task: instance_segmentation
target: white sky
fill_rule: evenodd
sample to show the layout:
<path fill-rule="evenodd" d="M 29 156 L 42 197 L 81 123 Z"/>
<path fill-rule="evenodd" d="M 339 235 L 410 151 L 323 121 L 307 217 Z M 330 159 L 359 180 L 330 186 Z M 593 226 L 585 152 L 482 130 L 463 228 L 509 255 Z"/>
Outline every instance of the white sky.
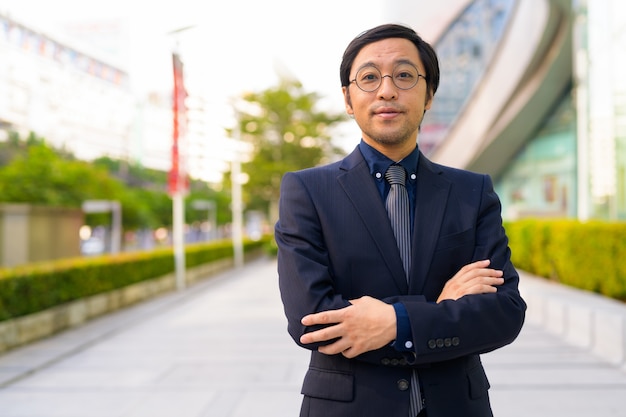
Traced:
<path fill-rule="evenodd" d="M 190 94 L 205 96 L 210 118 L 214 118 L 216 132 L 232 125 L 230 100 L 246 91 L 259 91 L 275 85 L 278 80 L 277 72 L 290 75 L 302 82 L 306 91 L 319 93 L 325 110 L 344 111 L 339 78 L 339 65 L 344 48 L 360 32 L 381 23 L 393 22 L 409 24 L 428 41 L 432 42 L 443 27 L 468 0 L 320 0 L 304 2 L 292 0 L 233 0 L 218 2 L 203 0 L 0 0 L 0 11 L 27 25 L 54 35 L 63 23 L 92 22 L 120 20 L 128 23 L 129 33 L 125 55 L 120 61 L 130 72 L 132 87 L 139 91 L 151 90 L 170 91 L 172 83 L 171 54 L 176 40 L 168 33 L 177 29 L 194 26 L 178 35 L 179 50 L 185 66 L 185 83 Z"/>
<path fill-rule="evenodd" d="M 132 57 L 128 65 L 135 88 L 157 88 L 171 82 L 171 52 L 175 42 L 168 32 L 188 26 L 195 26 L 179 35 L 179 44 L 190 88 L 198 88 L 206 97 L 233 96 L 247 90 L 260 90 L 275 84 L 277 68 L 300 80 L 307 91 L 316 91 L 341 103 L 338 69 L 343 50 L 354 36 L 372 26 L 389 21 L 411 24 L 426 40 L 433 41 L 436 33 L 449 14 L 467 0 L 418 1 L 414 0 L 318 0 L 312 2 L 302 2 L 290 0 L 233 0 L 221 2 L 202 0 L 115 0 L 101 1 L 79 0 L 0 0 L 0 11 L 28 24 L 33 24 L 40 28 L 53 30 L 62 22 L 94 21 L 112 19 L 123 19 L 129 23 L 130 31 L 129 49 Z M 404 21 L 396 16 L 411 15 L 411 21 Z"/>

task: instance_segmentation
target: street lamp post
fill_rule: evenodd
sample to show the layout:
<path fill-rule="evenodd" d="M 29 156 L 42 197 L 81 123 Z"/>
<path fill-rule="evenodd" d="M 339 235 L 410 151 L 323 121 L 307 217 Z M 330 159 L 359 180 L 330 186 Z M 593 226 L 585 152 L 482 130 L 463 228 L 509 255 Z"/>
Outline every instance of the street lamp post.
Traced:
<path fill-rule="evenodd" d="M 233 217 L 232 236 L 234 251 L 234 262 L 236 267 L 242 267 L 244 262 L 243 253 L 243 213 L 242 190 L 242 182 L 241 163 L 238 157 L 234 157 L 231 166 L 232 200 L 232 213 Z"/>
<path fill-rule="evenodd" d="M 172 54 L 173 62 L 173 98 L 172 103 L 173 123 L 172 163 L 168 179 L 169 190 L 173 203 L 173 246 L 177 289 L 182 290 L 186 285 L 185 270 L 186 272 L 185 259 L 184 224 L 184 196 L 188 189 L 187 174 L 180 152 L 180 141 L 184 137 L 186 125 L 186 112 L 185 99 L 187 95 L 184 84 L 183 65 L 178 52 L 178 39 Z M 171 31 L 170 35 L 176 36 L 194 26 L 190 26 Z"/>

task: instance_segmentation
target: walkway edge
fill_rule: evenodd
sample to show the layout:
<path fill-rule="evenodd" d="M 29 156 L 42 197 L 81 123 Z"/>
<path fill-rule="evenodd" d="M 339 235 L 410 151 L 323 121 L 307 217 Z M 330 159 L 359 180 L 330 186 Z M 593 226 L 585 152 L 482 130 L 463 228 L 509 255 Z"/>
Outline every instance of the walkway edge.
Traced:
<path fill-rule="evenodd" d="M 528 306 L 527 320 L 564 339 L 568 343 L 589 350 L 593 355 L 610 363 L 621 367 L 626 371 L 626 304 L 597 294 L 556 283 L 543 278 L 520 271 L 520 290 Z"/>

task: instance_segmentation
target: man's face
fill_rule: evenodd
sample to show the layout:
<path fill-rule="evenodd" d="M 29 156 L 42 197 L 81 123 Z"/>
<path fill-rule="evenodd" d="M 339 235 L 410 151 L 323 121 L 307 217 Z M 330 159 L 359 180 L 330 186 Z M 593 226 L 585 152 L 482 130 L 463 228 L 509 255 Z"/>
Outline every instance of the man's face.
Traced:
<path fill-rule="evenodd" d="M 363 91 L 353 82 L 343 89 L 346 110 L 349 115 L 353 115 L 362 132 L 364 141 L 379 150 L 403 147 L 413 149 L 417 140 L 418 130 L 425 111 L 430 108 L 432 100 L 429 98 L 426 80 L 419 76 L 416 86 L 409 89 L 402 89 L 395 85 L 390 76 L 401 65 L 413 65 L 421 75 L 427 76 L 415 45 L 409 40 L 401 38 L 390 38 L 365 45 L 357 55 L 352 66 L 349 79 L 354 80 L 360 69 L 364 67 L 372 67 L 378 70 L 383 77 L 379 88 L 371 92 Z"/>

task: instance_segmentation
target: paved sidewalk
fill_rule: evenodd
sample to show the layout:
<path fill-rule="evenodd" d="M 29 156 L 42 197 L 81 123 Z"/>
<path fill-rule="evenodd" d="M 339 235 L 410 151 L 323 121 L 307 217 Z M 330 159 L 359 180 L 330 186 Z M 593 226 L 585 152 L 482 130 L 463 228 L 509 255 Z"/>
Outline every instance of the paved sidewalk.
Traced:
<path fill-rule="evenodd" d="M 295 345 L 288 336 L 278 293 L 274 261 L 260 260 L 241 269 L 224 273 L 179 293 L 171 294 L 95 321 L 52 338 L 0 356 L 0 375 L 17 377 L 18 373 L 35 372 L 0 390 L 0 417 L 205 417 L 296 416 L 299 409 L 299 391 L 308 356 L 306 352 Z M 45 363 L 50 364 L 42 369 L 35 369 Z"/>
<path fill-rule="evenodd" d="M 259 260 L 241 269 L 223 273 L 184 291 L 171 294 L 107 316 L 43 341 L 10 352 L 0 357 L 0 417 L 297 417 L 301 398 L 299 392 L 309 354 L 294 344 L 288 336 L 277 287 L 275 260 Z M 527 324 L 516 343 L 483 357 L 492 386 L 491 395 L 496 417 L 555 417 L 624 416 L 623 399 L 626 392 L 626 372 L 597 359 L 584 350 L 570 346 L 535 325 Z"/>
<path fill-rule="evenodd" d="M 626 394 L 626 373 L 618 367 L 592 356 L 588 351 L 566 344 L 559 338 L 532 324 L 526 324 L 517 340 L 511 345 L 482 356 L 483 362 L 491 384 L 490 396 L 495 417 L 611 417 L 626 416 L 624 401 Z"/>

